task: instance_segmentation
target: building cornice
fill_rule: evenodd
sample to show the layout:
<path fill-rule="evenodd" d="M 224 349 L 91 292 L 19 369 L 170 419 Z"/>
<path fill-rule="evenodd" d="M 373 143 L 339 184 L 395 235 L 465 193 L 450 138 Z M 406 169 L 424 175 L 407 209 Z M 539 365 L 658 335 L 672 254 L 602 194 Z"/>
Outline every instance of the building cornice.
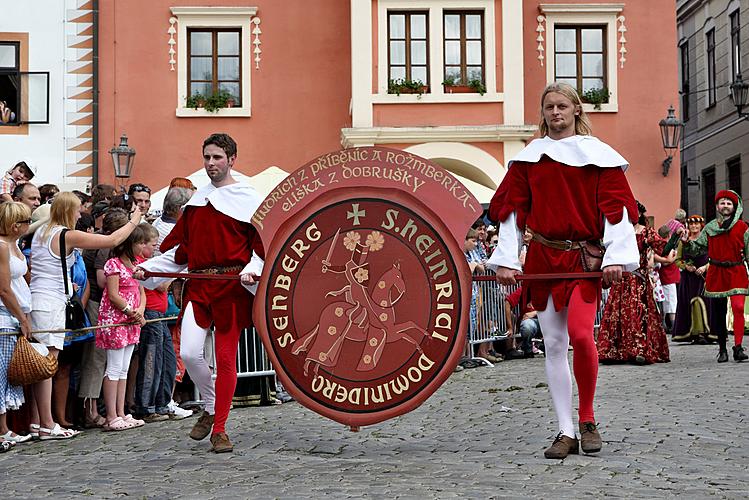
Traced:
<path fill-rule="evenodd" d="M 400 144 L 408 144 L 438 142 L 489 142 L 522 141 L 529 139 L 535 134 L 538 128 L 536 125 L 488 125 L 484 126 L 449 126 L 427 127 L 362 127 L 341 129 L 341 143 L 343 147 L 351 147 L 393 143 Z"/>
<path fill-rule="evenodd" d="M 624 9 L 625 3 L 595 3 L 573 4 L 554 4 L 539 4 L 539 10 L 543 13 L 619 13 Z"/>
<path fill-rule="evenodd" d="M 178 17 L 183 16 L 256 16 L 258 9 L 257 7 L 232 7 L 222 6 L 210 7 L 190 6 L 178 7 L 171 7 L 172 14 Z"/>

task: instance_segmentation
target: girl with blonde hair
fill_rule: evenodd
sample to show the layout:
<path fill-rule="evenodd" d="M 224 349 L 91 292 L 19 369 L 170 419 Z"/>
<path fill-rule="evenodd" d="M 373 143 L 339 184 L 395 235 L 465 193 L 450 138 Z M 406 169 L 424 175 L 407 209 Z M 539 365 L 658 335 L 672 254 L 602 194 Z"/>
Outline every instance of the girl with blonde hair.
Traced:
<path fill-rule="evenodd" d="M 74 193 L 63 192 L 55 197 L 50 209 L 50 220 L 36 231 L 32 240 L 31 272 L 32 326 L 34 330 L 65 330 L 65 314 L 67 297 L 73 293 L 70 269 L 75 261 L 74 249 L 89 249 L 110 248 L 122 243 L 136 227 L 141 217 L 140 211 L 136 206 L 130 216 L 130 221 L 110 235 L 96 234 L 75 230 L 75 225 L 80 215 L 80 200 Z M 78 432 L 62 428 L 59 424 L 54 421 L 51 412 L 52 378 L 34 384 L 31 414 L 31 433 L 43 440 L 50 439 L 66 439 L 76 436 Z M 38 333 L 33 335 L 36 340 L 48 347 L 55 357 L 63 348 L 65 333 Z M 65 267 L 68 274 L 68 288 L 66 297 L 61 260 L 61 234 L 65 230 Z"/>

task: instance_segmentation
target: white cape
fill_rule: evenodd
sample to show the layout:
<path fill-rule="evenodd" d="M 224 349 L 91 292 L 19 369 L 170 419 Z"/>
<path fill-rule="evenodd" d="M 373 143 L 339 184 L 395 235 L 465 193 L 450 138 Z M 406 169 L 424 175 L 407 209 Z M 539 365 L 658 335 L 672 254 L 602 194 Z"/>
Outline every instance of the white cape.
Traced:
<path fill-rule="evenodd" d="M 251 223 L 252 217 L 262 201 L 260 195 L 252 186 L 238 182 L 226 186 L 216 188 L 212 183 L 204 186 L 197 190 L 185 206 L 205 206 L 210 202 L 213 207 L 220 212 L 232 218 L 242 222 Z"/>
<path fill-rule="evenodd" d="M 609 145 L 592 136 L 577 135 L 555 141 L 547 136 L 534 140 L 508 162 L 508 169 L 514 161 L 536 163 L 545 155 L 558 162 L 566 165 L 578 167 L 590 165 L 606 168 L 619 167 L 625 172 L 629 165 L 625 159 Z"/>

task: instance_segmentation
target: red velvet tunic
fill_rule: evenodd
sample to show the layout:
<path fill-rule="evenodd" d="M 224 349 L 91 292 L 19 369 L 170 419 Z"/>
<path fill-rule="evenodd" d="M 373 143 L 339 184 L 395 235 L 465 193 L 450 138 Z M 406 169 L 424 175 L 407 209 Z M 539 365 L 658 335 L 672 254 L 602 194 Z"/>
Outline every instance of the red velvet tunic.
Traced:
<path fill-rule="evenodd" d="M 518 228 L 522 231 L 527 226 L 548 239 L 557 240 L 586 241 L 601 240 L 604 230 L 604 217 L 612 224 L 620 223 L 626 206 L 631 222 L 636 222 L 638 213 L 635 201 L 623 171 L 619 168 L 601 168 L 591 165 L 580 167 L 572 167 L 543 156 L 538 163 L 514 162 L 491 201 L 489 215 L 492 220 L 505 221 L 512 212 L 516 212 Z M 601 280 L 585 280 L 529 281 L 531 302 L 537 310 L 544 310 L 551 292 L 556 311 L 566 306 L 575 287 L 579 286 L 584 301 L 593 302 L 599 299 L 601 290 Z M 529 247 L 524 270 L 527 274 L 573 272 L 583 272 L 580 252 L 556 250 L 532 241 Z"/>
<path fill-rule="evenodd" d="M 261 240 L 255 229 L 250 223 L 242 222 L 220 212 L 209 203 L 205 206 L 187 206 L 182 216 L 160 247 L 163 253 L 179 244 L 174 258 L 177 264 L 186 264 L 191 272 L 212 267 L 227 267 L 240 266 L 244 268 L 251 258 L 253 250 L 262 258 L 264 255 Z M 251 316 L 253 296 L 237 281 L 188 280 L 183 297 L 183 303 L 192 302 L 196 321 L 200 327 L 207 328 L 213 321 L 218 331 L 224 331 L 234 328 L 246 328 L 252 324 Z"/>
<path fill-rule="evenodd" d="M 744 235 L 749 227 L 743 220 L 738 220 L 729 231 L 713 236 L 708 236 L 708 257 L 710 261 L 729 262 L 736 262 L 740 264 L 728 267 L 719 266 L 713 263 L 710 264 L 707 273 L 705 287 L 705 296 L 720 297 L 739 294 L 745 294 L 749 284 L 746 267 L 743 263 L 745 252 Z"/>

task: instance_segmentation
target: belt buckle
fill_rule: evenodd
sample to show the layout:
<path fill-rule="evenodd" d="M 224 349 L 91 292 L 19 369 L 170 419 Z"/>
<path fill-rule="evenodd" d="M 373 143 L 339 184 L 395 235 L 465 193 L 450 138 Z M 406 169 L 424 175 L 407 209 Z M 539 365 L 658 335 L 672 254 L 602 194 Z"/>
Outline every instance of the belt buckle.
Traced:
<path fill-rule="evenodd" d="M 566 246 L 565 251 L 571 251 L 573 246 L 573 241 L 569 240 L 564 240 L 565 246 Z"/>

